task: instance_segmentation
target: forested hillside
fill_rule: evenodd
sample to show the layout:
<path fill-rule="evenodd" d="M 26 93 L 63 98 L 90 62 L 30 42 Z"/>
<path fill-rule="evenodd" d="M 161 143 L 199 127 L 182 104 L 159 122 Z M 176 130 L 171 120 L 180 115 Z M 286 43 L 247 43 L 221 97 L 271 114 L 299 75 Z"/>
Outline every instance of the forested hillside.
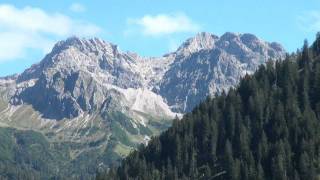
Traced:
<path fill-rule="evenodd" d="M 253 76 L 245 76 L 238 87 L 216 97 L 209 98 L 198 106 L 190 113 L 185 115 L 182 120 L 175 120 L 171 128 L 158 137 L 153 137 L 146 148 L 142 146 L 139 150 L 131 153 L 122 163 L 120 167 L 110 169 L 107 174 L 100 173 L 96 179 L 143 179 L 147 180 L 154 179 L 202 179 L 206 180 L 213 179 L 238 179 L 245 180 L 250 179 L 255 180 L 272 179 L 283 180 L 287 179 L 294 180 L 302 179 L 307 180 L 317 179 L 320 172 L 320 51 L 320 34 L 315 41 L 309 48 L 307 41 L 299 52 L 287 56 L 285 60 L 278 61 L 274 63 L 270 62 L 265 66 L 261 66 Z"/>
<path fill-rule="evenodd" d="M 58 180 L 63 179 L 86 179 L 84 180 L 94 179 L 94 175 L 96 168 L 94 159 L 98 156 L 98 153 L 86 153 L 78 159 L 73 159 L 71 154 L 72 150 L 77 144 L 55 143 L 50 143 L 43 134 L 30 130 L 19 130 L 11 128 L 6 128 L 0 127 L 0 180 L 27 180 L 50 179 Z M 87 168 L 87 164 L 91 164 L 90 168 Z M 74 173 L 71 169 L 75 169 Z"/>

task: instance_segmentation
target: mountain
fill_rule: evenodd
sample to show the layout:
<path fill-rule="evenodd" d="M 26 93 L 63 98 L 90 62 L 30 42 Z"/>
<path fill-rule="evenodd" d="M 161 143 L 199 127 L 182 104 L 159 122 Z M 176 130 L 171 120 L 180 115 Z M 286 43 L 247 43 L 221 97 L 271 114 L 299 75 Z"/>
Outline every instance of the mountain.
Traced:
<path fill-rule="evenodd" d="M 23 89 L 18 89 L 11 99 L 11 103 L 15 105 L 25 103 L 32 104 L 35 109 L 42 113 L 45 118 L 53 119 L 74 118 L 79 116 L 86 112 L 90 113 L 108 108 L 112 101 L 113 97 L 117 96 L 117 103 L 123 102 L 132 109 L 137 111 L 142 110 L 141 106 L 151 107 L 144 103 L 151 103 L 157 108 L 159 112 L 150 110 L 145 113 L 157 113 L 161 112 L 162 115 L 173 115 L 160 97 L 150 91 L 148 87 L 152 85 L 167 68 L 168 64 L 168 60 L 160 60 L 158 64 L 151 63 L 156 60 L 143 59 L 133 54 L 120 53 L 115 45 L 110 44 L 98 39 L 82 40 L 78 38 L 71 38 L 63 42 L 58 42 L 51 52 L 40 63 L 28 69 L 16 78 L 18 84 L 24 83 Z M 137 98 L 148 99 L 148 101 L 136 101 Z M 118 107 L 112 108 L 124 108 L 120 103 Z"/>
<path fill-rule="evenodd" d="M 269 43 L 261 40 L 251 34 L 244 34 L 226 33 L 220 37 L 207 33 L 201 33 L 193 38 L 189 39 L 178 48 L 177 52 L 174 53 L 175 59 L 170 68 L 165 74 L 160 84 L 159 94 L 164 97 L 173 110 L 179 112 L 189 112 L 206 97 L 212 95 L 219 94 L 238 84 L 240 78 L 247 74 L 251 74 L 257 69 L 259 65 L 264 64 L 267 60 L 271 59 L 275 60 L 284 58 L 285 52 L 281 45 L 274 43 Z"/>
<path fill-rule="evenodd" d="M 49 54 L 39 63 L 32 66 L 21 74 L 0 79 L 0 90 L 1 94 L 0 107 L 0 118 L 1 126 L 16 128 L 20 134 L 27 130 L 31 130 L 44 136 L 43 140 L 50 147 L 42 147 L 48 151 L 40 154 L 50 153 L 53 157 L 56 152 L 60 153 L 61 158 L 51 159 L 47 166 L 40 166 L 36 171 L 44 172 L 55 177 L 71 177 L 79 179 L 76 175 L 81 175 L 82 179 L 87 179 L 84 172 L 94 175 L 96 171 L 96 163 L 107 166 L 130 152 L 136 145 L 147 141 L 151 135 L 157 134 L 168 127 L 174 117 L 180 115 L 172 112 L 161 96 L 150 90 L 149 86 L 157 82 L 159 77 L 166 69 L 169 63 L 167 59 L 159 58 L 157 62 L 152 58 L 142 58 L 133 53 L 121 53 L 116 46 L 98 39 L 82 39 L 74 37 L 58 42 Z M 33 158 L 27 157 L 19 161 L 12 160 L 12 166 L 24 164 L 33 167 L 35 163 Z M 18 144 L 14 145 L 16 140 L 14 138 L 5 140 L 13 143 L 12 147 L 23 148 Z M 47 169 L 58 169 L 58 173 Z"/>
<path fill-rule="evenodd" d="M 12 153 L 12 159 L 0 159 L 7 164 L 18 165 L 21 171 L 35 171 L 41 178 L 49 176 L 53 178 L 69 177 L 76 179 L 86 179 L 95 174 L 97 163 L 102 168 L 114 163 L 125 156 L 139 144 L 148 142 L 151 136 L 158 134 L 170 126 L 173 118 L 183 116 L 181 114 L 189 111 L 207 96 L 219 93 L 237 84 L 241 76 L 252 72 L 269 59 L 277 59 L 283 57 L 285 52 L 278 43 L 268 43 L 250 34 L 243 34 L 227 33 L 220 37 L 207 33 L 199 33 L 193 38 L 189 39 L 179 47 L 177 51 L 167 54 L 162 57 L 142 57 L 134 53 L 120 51 L 117 46 L 97 38 L 85 39 L 74 37 L 58 42 L 42 61 L 30 67 L 21 74 L 0 78 L 0 121 L 1 129 L 6 135 L 4 141 L 10 142 L 11 146 L 16 151 L 23 149 L 27 151 L 36 146 L 42 147 L 40 155 L 61 158 L 50 158 L 45 161 L 36 158 L 31 154 L 23 156 L 19 159 Z M 14 135 L 26 133 L 30 134 L 28 141 L 32 144 L 18 143 L 20 138 Z M 40 136 L 42 144 L 36 143 Z M 14 152 L 5 148 L 4 152 Z M 0 168 L 0 173 L 6 171 Z"/>
<path fill-rule="evenodd" d="M 252 75 L 245 76 L 237 87 L 232 89 L 228 92 L 212 98 L 208 98 L 180 120 L 174 120 L 173 126 L 159 136 L 152 138 L 147 146 L 142 146 L 124 159 L 119 167 L 110 169 L 105 176 L 102 172 L 96 179 L 126 180 L 131 179 L 190 179 L 209 180 L 213 179 L 228 180 L 242 180 L 253 179 L 262 180 L 266 179 L 270 180 L 287 179 L 304 180 L 319 179 L 320 165 L 320 134 L 319 130 L 320 126 L 320 35 L 309 50 L 307 42 L 300 52 L 286 57 L 284 61 L 268 62 L 266 66 L 262 66 Z"/>

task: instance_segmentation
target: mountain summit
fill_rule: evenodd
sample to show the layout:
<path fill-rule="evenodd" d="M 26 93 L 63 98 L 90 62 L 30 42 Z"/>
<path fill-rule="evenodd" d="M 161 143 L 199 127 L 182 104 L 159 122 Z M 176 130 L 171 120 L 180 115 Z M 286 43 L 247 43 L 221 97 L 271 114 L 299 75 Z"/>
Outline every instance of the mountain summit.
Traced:
<path fill-rule="evenodd" d="M 279 43 L 269 43 L 262 40 L 251 34 L 240 34 L 227 32 L 220 37 L 207 33 L 201 33 L 183 43 L 175 53 L 175 59 L 161 81 L 159 90 L 159 94 L 165 98 L 172 110 L 179 112 L 187 112 L 203 100 L 207 96 L 221 93 L 236 85 L 242 76 L 253 73 L 259 66 L 269 60 L 278 60 L 285 57 L 285 51 Z"/>

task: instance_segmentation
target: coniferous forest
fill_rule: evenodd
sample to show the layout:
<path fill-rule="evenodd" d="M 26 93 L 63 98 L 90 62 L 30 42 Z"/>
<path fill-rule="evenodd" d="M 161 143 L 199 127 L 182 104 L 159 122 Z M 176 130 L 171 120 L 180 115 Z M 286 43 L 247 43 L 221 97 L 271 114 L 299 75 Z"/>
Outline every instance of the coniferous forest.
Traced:
<path fill-rule="evenodd" d="M 261 180 L 265 179 L 284 180 L 311 180 L 319 178 L 320 170 L 320 34 L 318 34 L 315 42 L 309 46 L 306 40 L 301 50 L 287 56 L 284 60 L 272 61 L 261 67 L 252 75 L 246 75 L 241 81 L 238 87 L 215 97 L 208 98 L 180 120 L 174 120 L 172 127 L 158 137 L 153 137 L 146 147 L 142 146 L 125 158 L 119 167 L 112 168 L 107 172 L 98 174 L 96 179 L 145 180 L 201 179 L 206 180 Z"/>

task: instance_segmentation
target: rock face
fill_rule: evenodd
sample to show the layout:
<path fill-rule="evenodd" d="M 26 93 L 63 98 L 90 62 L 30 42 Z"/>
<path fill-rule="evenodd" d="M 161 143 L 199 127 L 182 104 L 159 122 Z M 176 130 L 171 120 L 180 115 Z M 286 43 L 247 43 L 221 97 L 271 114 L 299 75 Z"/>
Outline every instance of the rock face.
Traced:
<path fill-rule="evenodd" d="M 278 43 L 269 43 L 261 40 L 251 34 L 244 34 L 226 33 L 220 37 L 206 33 L 199 33 L 196 37 L 189 39 L 174 53 L 175 59 L 170 68 L 165 74 L 160 84 L 159 94 L 165 98 L 172 109 L 177 112 L 188 112 L 208 95 L 212 95 L 226 91 L 231 87 L 235 86 L 239 81 L 241 77 L 248 73 L 249 74 L 255 71 L 259 65 L 264 64 L 268 59 L 277 60 L 285 57 L 285 51 Z"/>
<path fill-rule="evenodd" d="M 57 43 L 50 54 L 45 57 L 39 64 L 28 69 L 17 78 L 18 83 L 31 84 L 22 90 L 18 90 L 11 100 L 11 103 L 15 105 L 26 103 L 33 105 L 34 108 L 42 113 L 45 118 L 53 119 L 74 118 L 85 112 L 91 113 L 100 110 L 107 99 L 116 91 L 126 97 L 126 89 L 130 88 L 137 89 L 145 89 L 143 92 L 149 91 L 149 93 L 139 93 L 140 96 L 147 95 L 144 98 L 155 96 L 148 88 L 159 81 L 159 75 L 163 74 L 166 69 L 168 64 L 168 60 L 160 58 L 161 63 L 155 64 L 151 63 L 154 59 L 144 59 L 134 54 L 119 52 L 116 46 L 98 39 L 93 39 L 87 40 L 74 37 Z M 154 103 L 163 103 L 162 98 L 158 98 Z M 161 111 L 170 113 L 169 108 Z M 159 109 L 164 107 L 159 105 Z M 158 67 L 153 66 L 158 65 Z"/>
<path fill-rule="evenodd" d="M 133 53 L 120 51 L 117 46 L 99 39 L 82 39 L 75 37 L 57 43 L 49 54 L 39 63 L 32 66 L 21 74 L 0 79 L 0 126 L 6 126 L 39 131 L 45 134 L 51 143 L 59 142 L 77 143 L 70 146 L 70 153 L 73 159 L 81 158 L 90 152 L 103 152 L 103 158 L 95 157 L 99 163 L 107 164 L 129 153 L 129 149 L 142 142 L 166 128 L 174 117 L 189 111 L 207 96 L 227 90 L 238 83 L 240 78 L 247 73 L 251 73 L 269 59 L 279 59 L 285 57 L 285 51 L 279 44 L 265 42 L 250 34 L 244 34 L 226 33 L 220 37 L 207 33 L 200 33 L 182 44 L 177 51 L 158 58 L 152 58 L 142 57 Z"/>

